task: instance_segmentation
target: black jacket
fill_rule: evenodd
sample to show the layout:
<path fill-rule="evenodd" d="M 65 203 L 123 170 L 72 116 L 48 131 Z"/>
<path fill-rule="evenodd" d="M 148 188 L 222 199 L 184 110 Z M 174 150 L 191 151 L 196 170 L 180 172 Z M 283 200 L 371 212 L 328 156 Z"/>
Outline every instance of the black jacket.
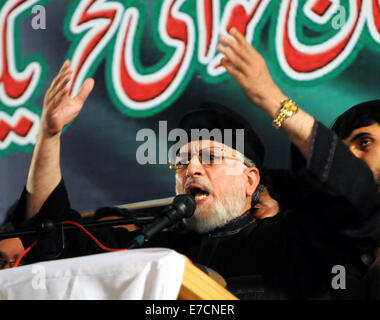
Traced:
<path fill-rule="evenodd" d="M 364 258 L 366 254 L 371 254 L 380 229 L 380 200 L 372 174 L 366 164 L 353 156 L 346 146 L 329 130 L 319 123 L 315 123 L 310 152 L 305 168 L 296 173 L 283 173 L 279 180 L 287 179 L 288 185 L 286 193 L 278 187 L 283 209 L 278 215 L 270 218 L 254 221 L 252 212 L 248 212 L 223 227 L 202 235 L 179 228 L 161 233 L 144 246 L 149 247 L 164 247 L 171 248 L 189 257 L 192 261 L 214 269 L 226 279 L 229 289 L 240 298 L 247 299 L 331 298 L 338 296 L 331 286 L 333 266 L 339 265 L 344 266 L 349 277 L 347 284 L 348 293 L 355 288 L 349 286 L 362 278 L 368 269 L 368 264 Z M 72 209 L 62 180 L 44 204 L 38 214 L 28 221 L 24 221 L 24 213 L 26 195 L 25 190 L 19 201 L 13 221 L 18 228 L 36 226 L 48 218 L 57 221 L 70 220 L 81 221 L 80 214 Z M 60 258 L 72 257 L 95 253 L 104 252 L 79 229 L 65 233 L 66 247 Z M 113 248 L 124 248 L 137 233 L 120 228 L 102 228 L 92 232 L 106 246 Z M 35 263 L 38 259 L 33 248 L 28 255 L 29 261 Z M 26 247 L 33 241 L 33 237 L 23 237 L 23 242 Z M 272 182 L 275 189 L 275 181 L 280 177 L 273 177 Z"/>

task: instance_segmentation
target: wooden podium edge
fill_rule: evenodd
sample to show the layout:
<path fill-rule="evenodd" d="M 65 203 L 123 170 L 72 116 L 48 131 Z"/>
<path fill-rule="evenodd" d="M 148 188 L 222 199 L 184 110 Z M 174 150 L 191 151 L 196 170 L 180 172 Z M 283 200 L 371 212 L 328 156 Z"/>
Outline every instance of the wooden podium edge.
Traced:
<path fill-rule="evenodd" d="M 186 260 L 184 274 L 181 288 L 177 299 L 180 300 L 239 300 L 237 297 L 227 290 L 201 270 L 194 265 L 188 260 Z"/>

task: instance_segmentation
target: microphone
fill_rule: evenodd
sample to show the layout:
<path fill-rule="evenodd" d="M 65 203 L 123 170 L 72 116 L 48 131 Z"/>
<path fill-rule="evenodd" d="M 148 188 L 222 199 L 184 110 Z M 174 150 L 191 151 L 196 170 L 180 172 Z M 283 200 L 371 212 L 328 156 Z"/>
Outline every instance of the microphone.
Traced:
<path fill-rule="evenodd" d="M 172 225 L 177 222 L 183 218 L 188 218 L 192 216 L 196 208 L 196 203 L 194 198 L 191 195 L 184 194 L 178 195 L 174 198 L 172 205 L 165 210 L 163 216 L 160 217 L 153 221 L 153 223 L 142 231 L 142 233 L 133 239 L 128 246 L 128 250 L 139 246 L 146 242 L 153 237 L 162 230 L 167 227 Z"/>

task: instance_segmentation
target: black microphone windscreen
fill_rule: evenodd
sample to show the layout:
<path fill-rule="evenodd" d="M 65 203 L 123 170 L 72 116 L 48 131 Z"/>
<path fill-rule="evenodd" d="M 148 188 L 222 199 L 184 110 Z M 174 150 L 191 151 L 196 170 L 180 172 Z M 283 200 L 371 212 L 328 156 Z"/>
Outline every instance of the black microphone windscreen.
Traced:
<path fill-rule="evenodd" d="M 182 194 L 176 196 L 173 201 L 173 205 L 177 210 L 181 211 L 181 214 L 183 218 L 188 218 L 192 216 L 193 215 L 196 208 L 196 203 L 194 197 L 190 195 L 186 194 Z"/>

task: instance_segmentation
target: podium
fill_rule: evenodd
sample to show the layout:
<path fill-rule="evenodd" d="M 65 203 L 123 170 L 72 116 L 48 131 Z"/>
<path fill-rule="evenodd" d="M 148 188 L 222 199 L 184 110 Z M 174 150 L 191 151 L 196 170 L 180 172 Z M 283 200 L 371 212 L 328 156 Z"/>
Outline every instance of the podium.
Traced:
<path fill-rule="evenodd" d="M 238 298 L 231 293 L 210 277 L 190 262 L 186 261 L 184 273 L 182 282 L 180 290 L 178 297 L 179 300 L 238 300 Z"/>
<path fill-rule="evenodd" d="M 48 261 L 22 266 L 14 269 L 0 270 L 0 299 L 17 300 L 177 300 L 236 300 L 237 298 L 202 271 L 195 266 L 184 256 L 171 249 L 159 248 L 148 248 L 97 254 L 67 259 Z"/>

